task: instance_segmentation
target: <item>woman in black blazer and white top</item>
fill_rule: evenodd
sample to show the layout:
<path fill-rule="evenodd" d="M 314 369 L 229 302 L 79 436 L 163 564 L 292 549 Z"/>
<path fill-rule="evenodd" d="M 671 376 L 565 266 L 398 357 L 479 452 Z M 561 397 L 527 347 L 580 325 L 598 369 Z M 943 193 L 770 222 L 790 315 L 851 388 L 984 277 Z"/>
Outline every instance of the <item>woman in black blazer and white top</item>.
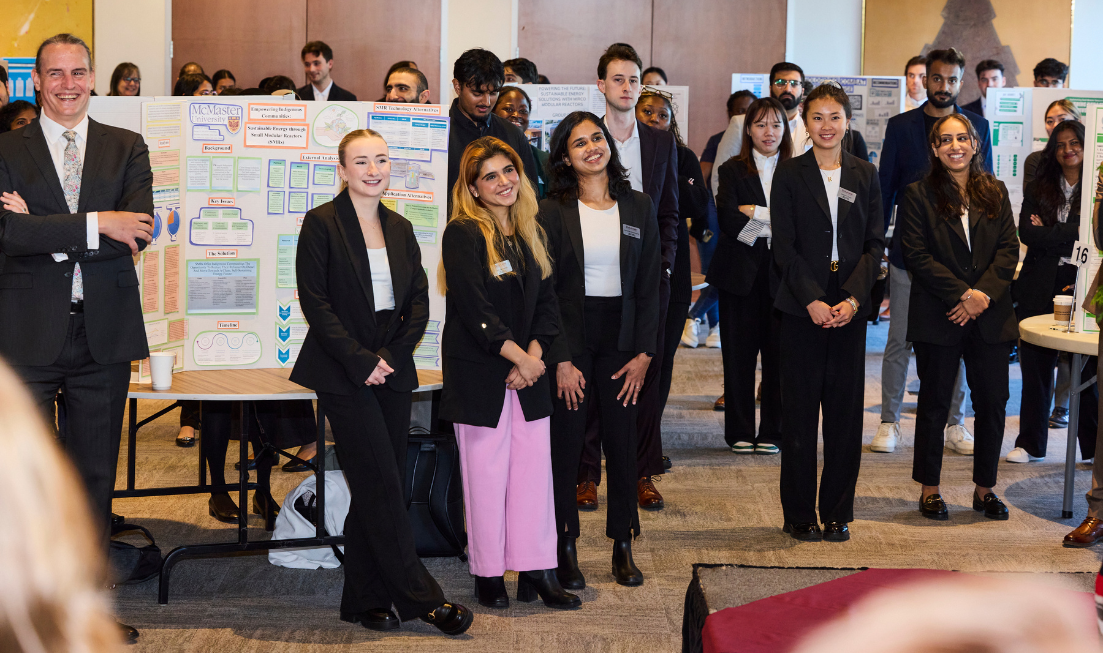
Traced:
<path fill-rule="evenodd" d="M 866 315 L 870 312 L 870 294 L 884 249 L 880 188 L 875 166 L 843 151 L 852 112 L 847 94 L 836 83 L 829 81 L 810 92 L 802 114 L 814 147 L 804 154 L 779 165 L 774 176 L 770 201 L 774 259 L 782 278 L 774 305 L 783 312 L 781 328 L 782 428 L 781 498 L 785 517 L 785 530 L 798 540 L 847 541 L 861 456 L 865 360 Z M 819 489 L 819 515 L 825 525 L 822 534 L 816 520 L 817 431 L 821 406 L 823 411 L 824 467 Z"/>
<path fill-rule="evenodd" d="M 549 249 L 555 263 L 560 326 L 548 359 L 555 367 L 555 410 L 552 420 L 552 448 L 560 580 L 569 588 L 583 588 L 586 582 L 578 567 L 575 542 L 580 533 L 575 488 L 586 428 L 586 401 L 594 396 L 598 403 L 609 494 L 606 535 L 614 540 L 612 563 L 614 577 L 620 585 L 641 585 L 644 578 L 632 560 L 631 539 L 640 532 L 636 501 L 636 401 L 652 356 L 659 316 L 658 292 L 660 268 L 658 225 L 654 206 L 648 195 L 632 190 L 605 123 L 590 112 L 574 112 L 564 118 L 553 133 L 549 161 L 549 198 L 540 203 L 540 221 L 548 235 Z"/>
<path fill-rule="evenodd" d="M 773 306 L 779 280 L 772 258 L 769 194 L 777 166 L 790 158 L 792 149 L 791 136 L 784 108 L 776 98 L 768 97 L 753 101 L 745 117 L 741 153 L 721 165 L 718 171 L 717 214 L 720 230 L 716 253 L 707 275 L 707 282 L 718 289 L 725 395 L 727 404 L 725 414 L 725 439 L 734 454 L 777 454 L 781 443 L 780 312 Z M 760 353 L 762 360 L 761 421 L 756 438 L 755 419 L 756 369 Z"/>
<path fill-rule="evenodd" d="M 537 221 L 537 199 L 516 151 L 495 137 L 482 137 L 469 144 L 463 154 L 452 198 L 453 213 L 442 238 L 439 286 L 446 291 L 447 311 L 442 340 L 444 384 L 439 412 L 441 418 L 454 422 L 460 456 L 468 531 L 468 556 L 480 604 L 496 609 L 509 606 L 503 576 L 507 568 L 519 572 L 517 598 L 531 602 L 538 594 L 549 608 L 576 608 L 582 603 L 578 597 L 563 590 L 555 574 L 557 563 L 550 441 L 551 391 L 543 362 L 558 328 L 551 262 L 542 230 Z"/>
<path fill-rule="evenodd" d="M 310 326 L 290 379 L 316 391 L 333 431 L 351 493 L 350 509 L 345 524 L 345 581 L 340 618 L 380 631 L 399 627 L 400 619 L 389 610 L 393 603 L 402 620 L 420 617 L 450 635 L 465 632 L 474 615 L 462 605 L 446 603 L 440 587 L 418 559 L 403 494 L 406 450 L 413 390 L 419 385 L 412 354 L 424 331 L 429 315 L 428 287 L 418 244 L 408 221 L 379 203 L 391 177 L 388 146 L 377 132 L 357 129 L 345 136 L 338 147 L 339 173 L 347 187 L 333 200 L 306 213 L 299 238 L 296 265 L 300 303 Z"/>
<path fill-rule="evenodd" d="M 1005 185 L 982 169 L 978 135 L 970 121 L 955 113 L 937 121 L 930 132 L 931 170 L 926 178 L 907 186 L 898 210 L 902 251 L 912 281 L 907 338 L 913 344 L 921 383 L 916 420 L 913 479 L 921 484 L 920 513 L 931 519 L 948 519 L 948 511 L 939 491 L 943 446 L 943 431 L 949 409 L 953 382 L 963 359 L 975 413 L 973 479 L 976 486 L 972 507 L 993 519 L 1008 519 L 1007 509 L 994 492 L 1009 391 L 1008 355 L 1018 332 L 1009 290 L 1019 256 L 1019 242 Z"/>

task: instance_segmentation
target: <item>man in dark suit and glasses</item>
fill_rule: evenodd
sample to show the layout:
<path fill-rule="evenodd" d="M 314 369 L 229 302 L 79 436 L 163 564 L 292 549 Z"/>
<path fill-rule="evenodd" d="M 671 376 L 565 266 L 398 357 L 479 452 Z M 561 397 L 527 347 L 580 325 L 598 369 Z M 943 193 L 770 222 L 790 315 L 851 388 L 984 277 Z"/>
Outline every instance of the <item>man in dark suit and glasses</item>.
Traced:
<path fill-rule="evenodd" d="M 0 280 L 0 353 L 22 378 L 43 410 L 52 417 L 55 394 L 64 387 L 69 421 L 63 443 L 86 484 L 95 522 L 107 533 L 131 362 L 148 356 L 136 274 L 132 257 L 151 240 L 153 206 L 149 152 L 140 134 L 96 123 L 87 116 L 89 97 L 95 81 L 90 52 L 84 41 L 68 33 L 48 38 L 40 47 L 32 77 L 42 108 L 42 117 L 24 128 L 0 136 Z M 128 638 L 135 639 L 138 632 L 124 626 Z"/>

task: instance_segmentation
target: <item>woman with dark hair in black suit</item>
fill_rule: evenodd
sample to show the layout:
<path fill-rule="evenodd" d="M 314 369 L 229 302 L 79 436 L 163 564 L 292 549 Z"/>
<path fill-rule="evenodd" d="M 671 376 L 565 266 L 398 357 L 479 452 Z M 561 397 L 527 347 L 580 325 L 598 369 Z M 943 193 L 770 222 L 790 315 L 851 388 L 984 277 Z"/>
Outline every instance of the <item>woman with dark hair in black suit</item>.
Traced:
<path fill-rule="evenodd" d="M 298 242 L 296 269 L 301 306 L 310 326 L 290 379 L 315 391 L 331 426 L 352 498 L 345 524 L 345 581 L 340 618 L 379 631 L 398 628 L 401 620 L 420 618 L 453 636 L 468 630 L 474 615 L 462 605 L 447 603 L 440 587 L 418 559 L 404 495 L 405 458 L 413 391 L 419 385 L 412 352 L 422 337 L 429 315 L 428 283 L 411 223 L 379 202 L 390 181 L 390 161 L 387 144 L 377 132 L 358 129 L 346 135 L 338 147 L 339 173 L 345 187 L 335 199 L 307 212 Z M 399 616 L 390 611 L 393 603 Z"/>
<path fill-rule="evenodd" d="M 719 243 L 707 276 L 708 283 L 718 289 L 725 395 L 725 441 L 734 454 L 775 454 L 780 452 L 781 439 L 780 312 L 774 306 L 779 280 L 770 248 L 772 237 L 769 199 L 776 167 L 791 157 L 791 136 L 784 108 L 776 98 L 768 97 L 754 101 L 747 111 L 740 154 L 721 165 L 718 171 L 717 216 L 720 228 Z M 760 353 L 762 360 L 761 421 L 756 438 L 755 420 L 756 368 Z"/>
<path fill-rule="evenodd" d="M 943 431 L 949 411 L 954 380 L 963 359 L 975 413 L 973 480 L 976 485 L 972 506 L 990 519 L 1008 519 L 1007 508 L 994 492 L 1009 391 L 1008 356 L 1018 332 L 1009 289 L 1018 260 L 1019 244 L 1005 184 L 983 170 L 977 133 L 971 122 L 958 113 L 938 119 L 929 135 L 931 170 L 926 178 L 907 186 L 897 212 L 903 256 L 912 279 L 907 340 L 913 343 L 921 383 L 916 420 L 913 479 L 922 485 L 919 509 L 924 517 L 943 520 L 950 517 L 939 490 L 944 441 Z"/>
<path fill-rule="evenodd" d="M 774 305 L 783 312 L 781 327 L 782 440 L 781 493 L 786 532 L 798 540 L 848 541 L 861 454 L 865 361 L 866 314 L 870 311 L 870 291 L 877 277 L 884 248 L 880 187 L 875 166 L 843 150 L 852 111 L 847 94 L 835 82 L 828 82 L 811 91 L 803 107 L 803 118 L 814 147 L 804 154 L 778 165 L 773 181 L 770 203 L 774 258 L 782 279 Z M 821 406 L 823 413 L 824 466 L 819 488 L 819 514 L 825 526 L 822 533 L 816 519 L 817 436 Z"/>
<path fill-rule="evenodd" d="M 549 198 L 540 202 L 539 219 L 547 234 L 549 252 L 554 260 L 560 316 L 559 333 L 551 344 L 548 360 L 555 374 L 555 408 L 551 422 L 553 474 L 560 582 L 568 589 L 582 589 L 586 582 L 578 567 L 575 542 L 579 532 L 576 486 L 586 427 L 586 401 L 598 401 L 602 447 L 605 453 L 609 496 L 606 535 L 614 540 L 612 568 L 615 581 L 632 587 L 643 583 L 643 576 L 632 560 L 631 541 L 640 532 L 635 493 L 637 462 L 636 433 L 637 399 L 654 350 L 659 311 L 658 299 L 660 254 L 656 213 L 650 196 L 632 190 L 605 123 L 590 112 L 573 112 L 558 125 L 551 140 Z"/>
<path fill-rule="evenodd" d="M 1085 130 L 1080 122 L 1071 120 L 1056 124 L 1041 155 L 1035 179 L 1026 186 L 1018 227 L 1019 236 L 1028 249 L 1021 271 L 1011 287 L 1017 320 L 1053 312 L 1053 298 L 1057 295 L 1072 295 L 1078 269 L 1071 260 L 1073 246 L 1079 235 L 1081 208 L 1080 204 Z M 1059 352 L 1023 341 L 1020 345 L 1020 363 L 1023 379 L 1021 400 L 1020 429 L 1014 448 L 1006 457 L 1007 462 L 1020 463 L 1039 460 L 1045 457 L 1048 440 L 1049 407 L 1053 398 L 1054 374 Z M 1094 392 L 1082 393 L 1078 437 L 1083 459 L 1088 460 L 1095 456 L 1097 409 Z M 1089 378 L 1095 369 L 1096 361 L 1092 357 L 1085 365 Z"/>

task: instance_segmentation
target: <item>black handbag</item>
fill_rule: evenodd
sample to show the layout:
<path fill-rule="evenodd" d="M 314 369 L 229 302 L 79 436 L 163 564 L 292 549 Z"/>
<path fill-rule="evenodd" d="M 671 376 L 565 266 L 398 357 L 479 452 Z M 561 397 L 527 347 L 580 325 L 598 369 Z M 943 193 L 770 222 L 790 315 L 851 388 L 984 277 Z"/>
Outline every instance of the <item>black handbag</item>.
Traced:
<path fill-rule="evenodd" d="M 431 433 L 416 427 L 409 434 L 406 462 L 405 497 L 418 557 L 447 557 L 456 556 L 466 562 L 465 548 L 467 543 L 459 453 L 454 435 Z"/>

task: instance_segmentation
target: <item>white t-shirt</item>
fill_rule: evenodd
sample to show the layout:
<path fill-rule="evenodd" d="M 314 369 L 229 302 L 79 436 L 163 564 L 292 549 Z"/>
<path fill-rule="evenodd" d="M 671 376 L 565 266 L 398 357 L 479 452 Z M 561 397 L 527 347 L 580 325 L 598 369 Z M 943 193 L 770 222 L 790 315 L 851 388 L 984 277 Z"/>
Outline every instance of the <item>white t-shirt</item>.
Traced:
<path fill-rule="evenodd" d="M 578 204 L 584 251 L 585 296 L 606 297 L 621 297 L 620 252 L 620 241 L 621 223 L 617 203 L 605 211 L 592 209 L 579 200 Z"/>
<path fill-rule="evenodd" d="M 841 180 L 841 167 L 834 170 L 819 170 L 825 187 L 830 212 L 830 216 L 832 228 L 832 244 L 831 261 L 839 261 L 838 240 L 838 232 L 837 228 L 839 195 Z"/>
<path fill-rule="evenodd" d="M 367 249 L 371 274 L 375 307 L 375 311 L 390 310 L 395 309 L 395 301 L 387 251 L 385 247 L 377 249 Z"/>

